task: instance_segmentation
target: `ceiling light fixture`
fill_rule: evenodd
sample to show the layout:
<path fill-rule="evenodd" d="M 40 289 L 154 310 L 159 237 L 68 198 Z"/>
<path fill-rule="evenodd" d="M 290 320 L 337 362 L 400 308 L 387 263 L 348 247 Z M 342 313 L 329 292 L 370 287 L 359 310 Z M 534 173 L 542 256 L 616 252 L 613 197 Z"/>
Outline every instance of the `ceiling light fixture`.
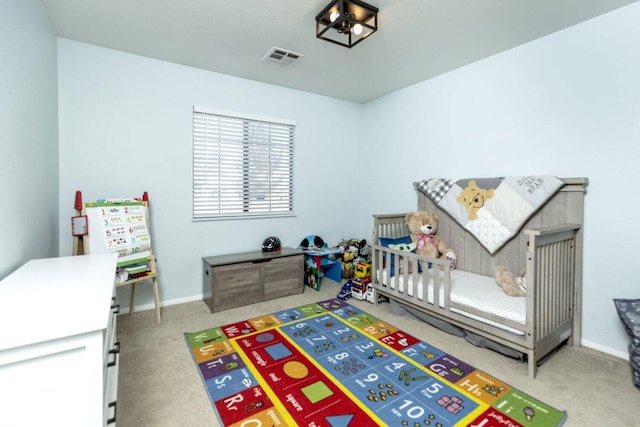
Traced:
<path fill-rule="evenodd" d="M 316 17 L 316 34 L 318 38 L 350 48 L 354 46 L 372 34 L 377 30 L 377 20 L 378 8 L 358 0 L 332 0 Z"/>

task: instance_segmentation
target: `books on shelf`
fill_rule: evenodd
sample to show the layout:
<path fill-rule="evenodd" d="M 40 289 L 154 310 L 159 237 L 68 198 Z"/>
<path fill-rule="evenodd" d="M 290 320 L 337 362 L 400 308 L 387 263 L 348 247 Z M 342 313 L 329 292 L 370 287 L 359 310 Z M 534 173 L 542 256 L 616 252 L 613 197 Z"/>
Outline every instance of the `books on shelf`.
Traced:
<path fill-rule="evenodd" d="M 117 268 L 116 276 L 116 282 L 121 283 L 131 279 L 134 279 L 140 277 L 145 276 L 150 272 L 146 264 L 137 264 Z"/>
<path fill-rule="evenodd" d="M 131 275 L 147 272 L 147 265 L 145 264 L 134 264 L 136 265 L 132 265 L 124 267 L 125 270 Z"/>

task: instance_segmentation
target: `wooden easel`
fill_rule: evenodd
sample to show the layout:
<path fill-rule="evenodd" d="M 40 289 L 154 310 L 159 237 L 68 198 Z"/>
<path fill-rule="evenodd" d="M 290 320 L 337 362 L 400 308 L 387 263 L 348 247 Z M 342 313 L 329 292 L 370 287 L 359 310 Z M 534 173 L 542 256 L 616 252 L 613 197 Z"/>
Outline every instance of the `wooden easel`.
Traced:
<path fill-rule="evenodd" d="M 136 284 L 144 281 L 151 280 L 153 285 L 156 321 L 160 324 L 161 318 L 159 300 L 158 275 L 155 257 L 151 246 L 150 245 L 143 258 L 139 258 L 132 260 L 125 260 L 118 262 L 118 267 L 124 267 L 142 263 L 146 264 L 147 268 L 143 275 L 138 276 L 116 283 L 116 288 L 131 285 L 130 315 L 133 315 L 135 307 L 135 300 Z M 89 254 L 91 246 L 89 240 L 92 236 L 89 232 L 83 235 L 73 235 L 73 255 L 80 255 Z M 83 204 L 81 192 L 77 190 L 75 199 L 74 208 L 76 212 L 76 218 L 81 217 L 87 218 L 87 207 L 93 207 L 91 203 Z M 147 231 L 149 229 L 150 222 L 149 213 L 149 206 L 148 193 L 144 192 L 141 200 L 136 205 L 142 204 L 144 207 Z M 101 240 L 104 236 L 95 236 L 93 237 Z M 112 206 L 117 206 L 120 204 L 116 203 Z"/>
<path fill-rule="evenodd" d="M 80 191 L 76 191 L 74 206 L 76 216 L 72 218 L 72 228 L 73 242 L 72 255 L 81 255 L 85 253 L 84 248 L 84 237 L 88 234 L 75 234 L 73 231 L 74 220 L 79 217 L 83 216 L 83 212 L 82 196 Z"/>

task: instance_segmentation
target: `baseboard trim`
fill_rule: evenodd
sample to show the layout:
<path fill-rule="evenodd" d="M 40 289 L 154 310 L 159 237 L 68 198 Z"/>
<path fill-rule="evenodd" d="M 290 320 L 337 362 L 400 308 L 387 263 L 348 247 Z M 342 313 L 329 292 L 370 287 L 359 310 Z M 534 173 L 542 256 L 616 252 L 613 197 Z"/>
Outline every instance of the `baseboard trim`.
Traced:
<path fill-rule="evenodd" d="M 182 298 L 165 301 L 160 301 L 160 308 L 169 306 L 176 305 L 198 301 L 203 301 L 203 296 L 201 293 L 200 295 L 196 295 L 185 298 Z M 136 305 L 135 312 L 145 311 L 150 310 L 155 310 L 155 304 L 153 302 L 140 305 Z M 121 307 L 120 313 L 125 314 L 130 314 L 130 307 Z"/>
<path fill-rule="evenodd" d="M 629 352 L 622 352 L 600 344 L 587 340 L 581 340 L 581 345 L 598 351 L 604 353 L 623 359 L 629 361 Z"/>

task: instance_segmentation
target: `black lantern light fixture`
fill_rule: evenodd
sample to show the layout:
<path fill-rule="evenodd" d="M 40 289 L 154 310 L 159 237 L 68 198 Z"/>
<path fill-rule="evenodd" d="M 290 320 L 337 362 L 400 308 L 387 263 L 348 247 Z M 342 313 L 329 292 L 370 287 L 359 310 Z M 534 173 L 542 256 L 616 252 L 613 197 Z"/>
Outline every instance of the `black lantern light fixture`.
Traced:
<path fill-rule="evenodd" d="M 377 30 L 377 20 L 378 8 L 358 0 L 332 0 L 316 17 L 316 34 L 318 38 L 350 48 L 354 46 L 372 34 Z"/>

